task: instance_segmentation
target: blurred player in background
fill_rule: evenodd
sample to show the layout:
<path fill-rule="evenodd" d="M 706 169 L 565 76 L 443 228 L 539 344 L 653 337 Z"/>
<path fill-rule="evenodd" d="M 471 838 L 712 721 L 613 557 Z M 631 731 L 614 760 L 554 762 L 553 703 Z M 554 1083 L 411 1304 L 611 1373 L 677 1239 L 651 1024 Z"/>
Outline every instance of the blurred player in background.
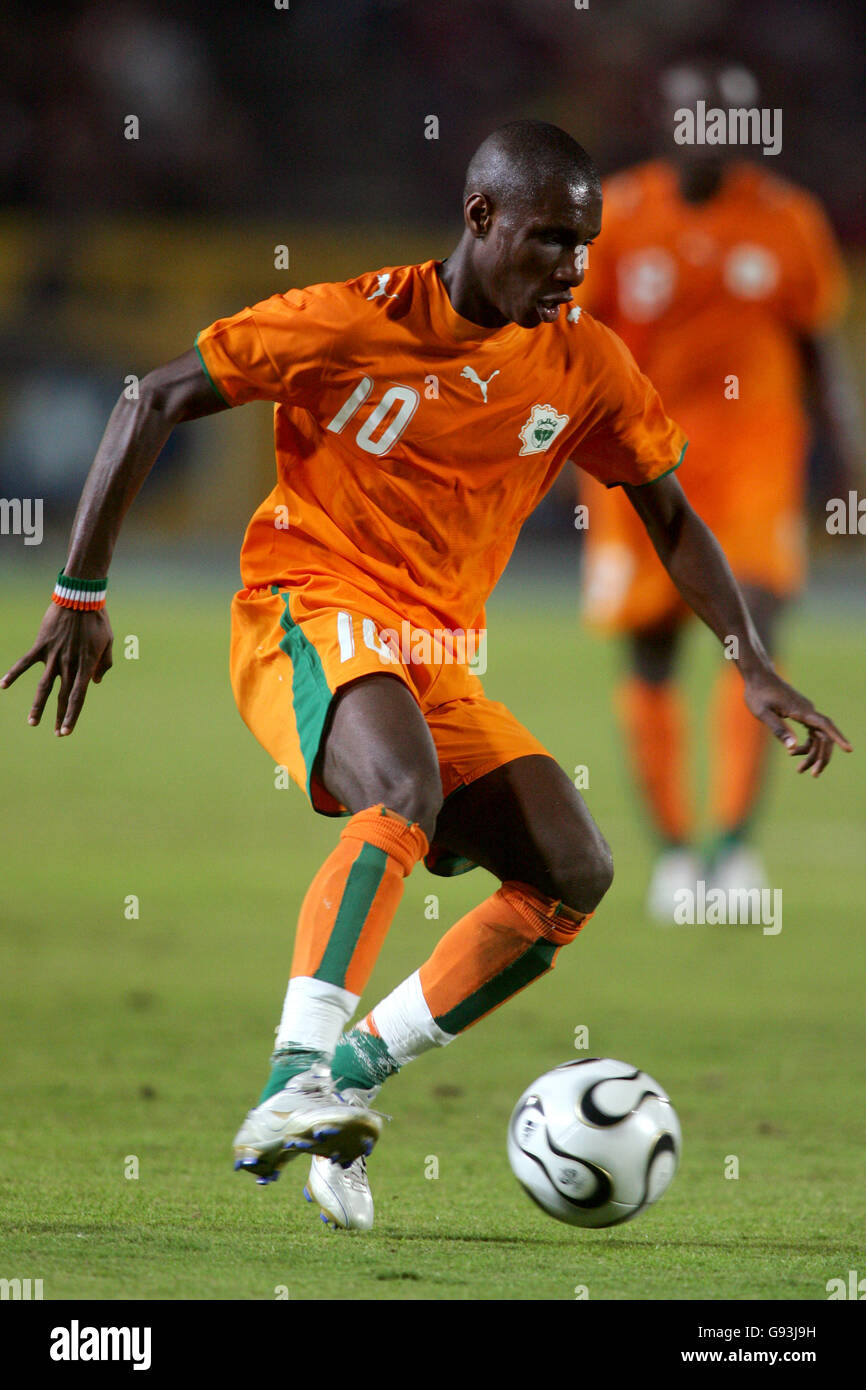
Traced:
<path fill-rule="evenodd" d="M 808 439 L 803 397 L 810 392 L 841 471 L 851 474 L 855 415 L 832 333 L 844 306 L 845 279 L 834 237 L 815 199 L 770 173 L 766 162 L 747 162 L 740 146 L 675 143 L 677 111 L 759 108 L 758 83 L 742 66 L 692 61 L 663 72 L 657 109 L 666 157 L 612 177 L 605 187 L 603 228 L 577 300 L 620 334 L 690 440 L 680 478 L 689 500 L 719 540 L 742 587 L 765 648 L 774 655 L 780 611 L 804 581 L 804 514 Z M 697 825 L 687 753 L 688 715 L 675 683 L 681 640 L 690 612 L 659 561 L 650 539 L 624 494 L 580 473 L 581 500 L 588 504 L 583 597 L 587 622 L 626 639 L 628 670 L 617 700 L 634 775 L 662 847 L 647 894 L 650 913 L 670 921 L 675 890 L 707 875 L 719 887 L 763 887 L 765 871 L 749 840 L 764 775 L 768 735 L 743 704 L 733 661 L 717 677 L 711 728 L 710 838 L 702 857 L 696 851 Z"/>

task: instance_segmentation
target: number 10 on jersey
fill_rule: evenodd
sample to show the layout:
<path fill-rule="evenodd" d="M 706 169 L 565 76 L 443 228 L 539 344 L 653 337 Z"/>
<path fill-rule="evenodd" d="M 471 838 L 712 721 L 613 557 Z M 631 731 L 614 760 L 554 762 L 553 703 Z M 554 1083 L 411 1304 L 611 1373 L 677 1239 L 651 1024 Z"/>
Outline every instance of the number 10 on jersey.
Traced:
<path fill-rule="evenodd" d="M 403 433 L 416 410 L 420 397 L 413 388 L 397 384 L 389 387 L 355 435 L 355 442 L 368 453 L 378 456 L 386 454 Z M 364 376 L 327 426 L 328 430 L 339 434 L 369 396 L 374 386 L 373 379 Z M 395 406 L 399 408 L 377 438 L 373 437 Z"/>

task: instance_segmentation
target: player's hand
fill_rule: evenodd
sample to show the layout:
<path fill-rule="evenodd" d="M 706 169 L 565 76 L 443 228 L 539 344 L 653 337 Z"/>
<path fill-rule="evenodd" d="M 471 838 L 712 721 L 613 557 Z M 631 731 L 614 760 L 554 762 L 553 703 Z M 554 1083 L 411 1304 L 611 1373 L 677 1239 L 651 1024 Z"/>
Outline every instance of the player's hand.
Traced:
<path fill-rule="evenodd" d="M 106 610 L 83 611 L 66 608 L 52 603 L 45 614 L 34 645 L 0 680 L 0 689 L 8 688 L 20 675 L 38 662 L 44 662 L 45 670 L 38 684 L 27 723 L 38 726 L 56 679 L 60 679 L 55 734 L 69 735 L 75 727 L 90 682 L 99 683 L 112 664 L 112 631 Z"/>
<path fill-rule="evenodd" d="M 804 758 L 797 769 L 799 773 L 811 770 L 812 776 L 819 776 L 829 761 L 834 743 L 847 752 L 852 752 L 852 745 L 830 719 L 817 711 L 811 701 L 787 684 L 771 669 L 745 679 L 744 698 L 749 709 L 786 747 L 791 756 Z M 805 726 L 808 732 L 802 743 L 785 720 L 793 720 Z"/>

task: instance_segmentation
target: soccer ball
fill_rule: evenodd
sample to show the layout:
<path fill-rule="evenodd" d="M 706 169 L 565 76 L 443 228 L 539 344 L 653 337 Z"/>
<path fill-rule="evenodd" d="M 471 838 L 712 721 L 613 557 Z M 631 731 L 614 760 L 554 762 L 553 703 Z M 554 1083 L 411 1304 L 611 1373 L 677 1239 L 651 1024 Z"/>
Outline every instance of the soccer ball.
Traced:
<path fill-rule="evenodd" d="M 565 1063 L 536 1080 L 520 1097 L 509 1122 L 507 1142 L 509 1160 L 514 1174 L 529 1196 L 548 1214 L 571 1225 L 603 1228 L 629 1220 L 661 1197 L 674 1177 L 682 1148 L 679 1120 L 665 1091 L 647 1073 L 616 1060 L 595 1058 Z"/>

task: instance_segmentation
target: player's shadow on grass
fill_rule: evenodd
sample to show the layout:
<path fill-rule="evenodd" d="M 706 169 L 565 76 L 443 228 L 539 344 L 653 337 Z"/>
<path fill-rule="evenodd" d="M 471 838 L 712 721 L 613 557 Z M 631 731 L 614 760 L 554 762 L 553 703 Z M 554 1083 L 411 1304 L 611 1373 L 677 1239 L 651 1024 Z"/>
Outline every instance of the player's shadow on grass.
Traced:
<path fill-rule="evenodd" d="M 563 1239 L 558 1240 L 548 1237 L 525 1235 L 497 1235 L 481 1233 L 474 1234 L 460 1233 L 447 1233 L 439 1229 L 428 1231 L 417 1231 L 407 1232 L 394 1229 L 383 1229 L 380 1234 L 397 1242 L 414 1241 L 427 1241 L 439 1243 L 446 1241 L 457 1243 L 479 1243 L 521 1247 L 532 1246 L 562 1248 Z M 563 1229 L 563 1238 L 567 1233 Z"/>
<path fill-rule="evenodd" d="M 655 1235 L 652 1241 L 653 1247 L 668 1249 L 729 1251 L 744 1249 L 751 1254 L 765 1252 L 810 1255 L 819 1254 L 831 1258 L 840 1258 L 839 1245 L 816 1241 L 791 1242 L 781 1239 L 741 1236 L 727 1240 L 678 1239 Z M 607 1243 L 608 1247 L 615 1246 L 644 1249 L 648 1248 L 647 1239 L 630 1238 L 613 1234 Z"/>
<path fill-rule="evenodd" d="M 661 1248 L 668 1250 L 725 1251 L 745 1249 L 747 1253 L 780 1252 L 791 1255 L 820 1255 L 830 1258 L 845 1258 L 844 1251 L 836 1244 L 810 1240 L 796 1242 L 755 1237 L 739 1237 L 728 1240 L 710 1240 L 666 1238 L 657 1234 L 651 1239 L 614 1234 L 608 1227 L 609 1238 L 584 1245 L 584 1251 L 616 1248 L 644 1251 Z M 447 1233 L 439 1229 L 432 1231 L 406 1231 L 383 1229 L 379 1234 L 397 1242 L 426 1241 L 502 1245 L 552 1247 L 561 1249 L 568 1239 L 596 1234 L 601 1237 L 607 1234 L 605 1228 L 593 1229 L 563 1226 L 560 1238 L 528 1235 L 498 1235 L 482 1233 Z M 854 1259 L 854 1249 L 852 1245 L 850 1258 Z"/>

